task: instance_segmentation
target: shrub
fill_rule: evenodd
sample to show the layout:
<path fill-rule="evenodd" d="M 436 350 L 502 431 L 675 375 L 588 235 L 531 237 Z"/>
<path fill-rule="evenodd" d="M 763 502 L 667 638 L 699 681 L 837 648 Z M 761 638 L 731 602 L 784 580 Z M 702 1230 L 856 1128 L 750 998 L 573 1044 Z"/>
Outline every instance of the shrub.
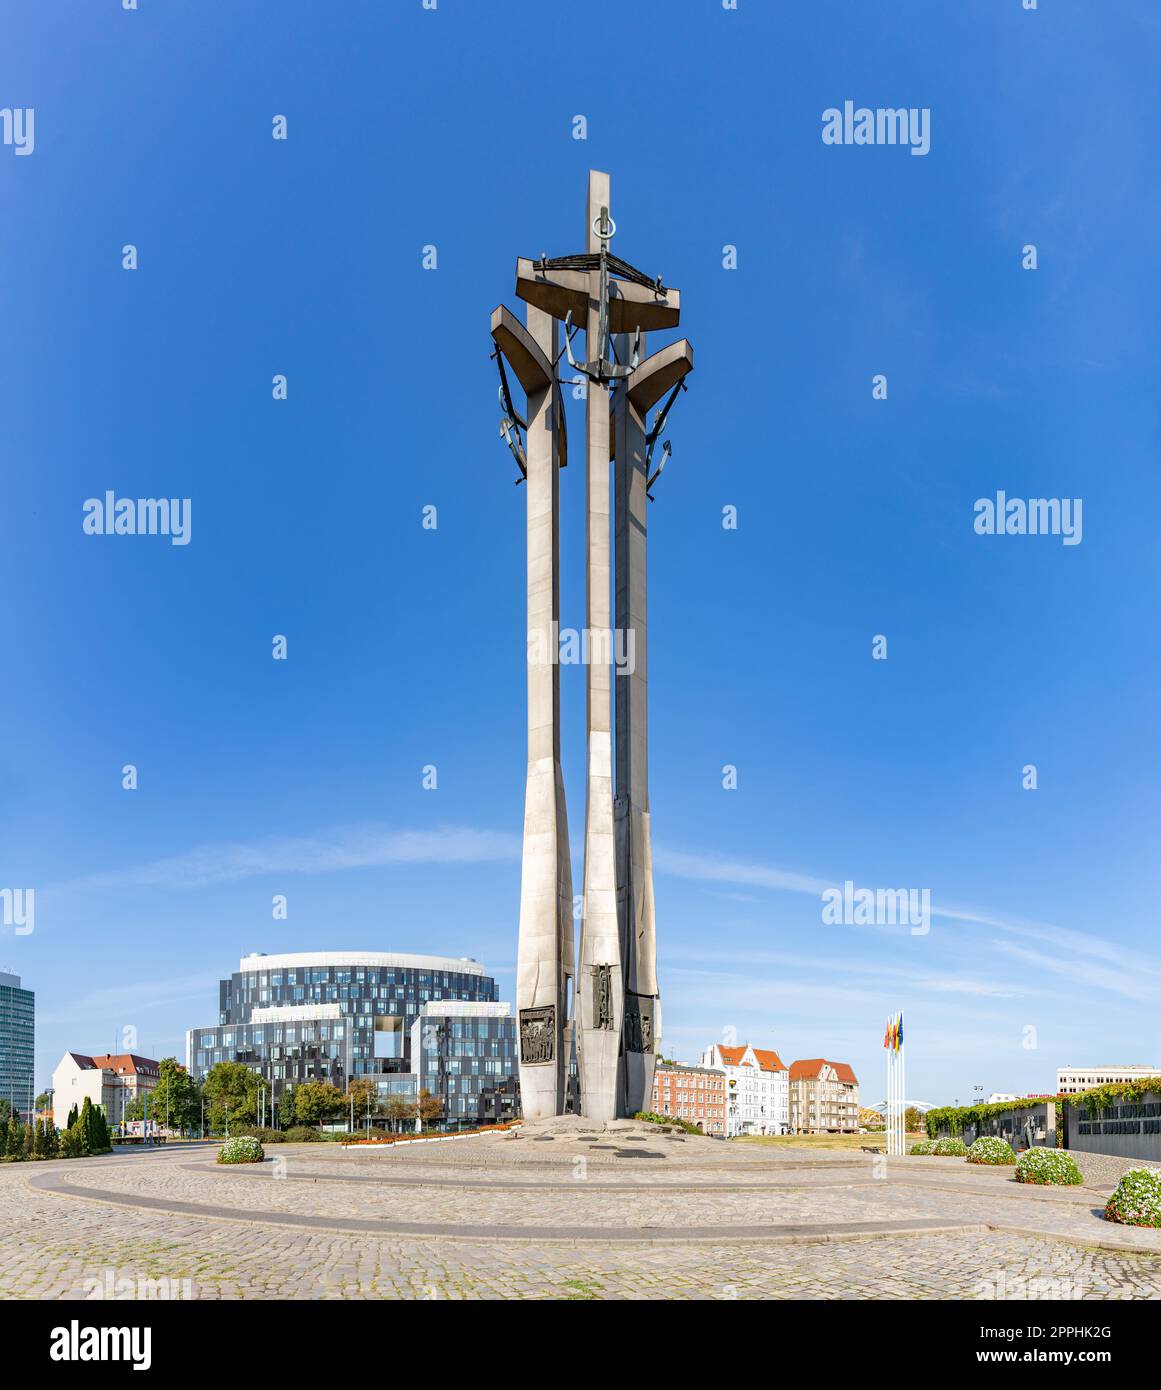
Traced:
<path fill-rule="evenodd" d="M 931 1154 L 939 1156 L 953 1156 L 962 1157 L 967 1155 L 967 1148 L 962 1139 L 957 1136 L 951 1136 L 935 1140 L 931 1148 Z"/>
<path fill-rule="evenodd" d="M 257 1139 L 262 1145 L 285 1142 L 287 1137 L 285 1132 L 263 1127 L 246 1125 L 237 1129 L 231 1128 L 231 1136 L 250 1137 Z"/>
<path fill-rule="evenodd" d="M 931 1155 L 934 1141 L 928 1140 L 923 1140 L 912 1145 L 908 1151 L 909 1155 Z"/>
<path fill-rule="evenodd" d="M 637 1112 L 633 1117 L 636 1121 L 672 1127 L 689 1134 L 702 1135 L 704 1131 L 693 1123 L 685 1120 L 646 1111 L 648 1112 Z"/>
<path fill-rule="evenodd" d="M 1007 1141 L 1001 1138 L 992 1136 L 981 1136 L 975 1140 L 967 1152 L 968 1163 L 996 1166 L 1015 1165 L 1016 1155 Z"/>
<path fill-rule="evenodd" d="M 63 1132 L 61 1137 L 60 1152 L 65 1158 L 73 1158 L 85 1156 L 87 1152 L 84 1134 L 77 1120 Z"/>
<path fill-rule="evenodd" d="M 1073 1158 L 1066 1151 L 1033 1147 L 1021 1154 L 1017 1163 L 1015 1176 L 1018 1182 L 1042 1185 L 1079 1185 L 1083 1183 L 1083 1178 Z"/>
<path fill-rule="evenodd" d="M 257 1138 L 249 1135 L 232 1137 L 224 1142 L 217 1155 L 217 1163 L 235 1164 L 261 1162 L 264 1158 L 264 1150 Z"/>
<path fill-rule="evenodd" d="M 297 1126 L 285 1131 L 285 1142 L 320 1142 L 320 1134 L 318 1130 L 307 1126 Z"/>
<path fill-rule="evenodd" d="M 1104 1219 L 1127 1225 L 1161 1227 L 1161 1169 L 1138 1167 L 1127 1170 L 1121 1177 L 1115 1190 L 1105 1206 Z"/>

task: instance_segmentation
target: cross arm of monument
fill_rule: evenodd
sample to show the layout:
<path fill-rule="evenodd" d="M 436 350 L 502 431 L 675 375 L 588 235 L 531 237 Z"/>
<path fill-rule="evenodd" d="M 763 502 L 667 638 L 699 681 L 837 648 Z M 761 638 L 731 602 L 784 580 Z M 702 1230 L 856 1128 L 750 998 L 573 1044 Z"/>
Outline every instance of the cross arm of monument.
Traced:
<path fill-rule="evenodd" d="M 505 306 L 499 305 L 492 312 L 490 329 L 500 366 L 503 395 L 508 392 L 502 361 L 508 361 L 528 397 L 552 387 L 559 439 L 560 467 L 567 465 L 567 443 L 564 411 L 554 366 L 528 331 Z M 517 439 L 515 446 L 505 430 L 505 423 L 526 428 L 526 423 L 519 417 L 509 399 L 505 401 L 506 418 L 501 423 L 501 433 L 505 435 L 523 473 L 526 477 L 526 460 L 522 458 L 523 448 Z"/>
<path fill-rule="evenodd" d="M 518 258 L 516 273 L 516 296 L 564 321 L 571 313 L 573 322 L 584 325 L 590 297 L 590 274 L 584 270 L 551 268 L 541 269 L 538 262 L 528 258 Z M 680 317 L 680 292 L 672 287 L 663 289 L 623 279 L 611 279 L 609 298 L 609 331 L 614 334 L 657 331 L 677 327 Z"/>
<path fill-rule="evenodd" d="M 693 367 L 693 351 L 688 339 L 681 339 L 666 346 L 643 360 L 629 379 L 628 390 L 629 401 L 642 417 L 668 392 L 684 380 Z"/>

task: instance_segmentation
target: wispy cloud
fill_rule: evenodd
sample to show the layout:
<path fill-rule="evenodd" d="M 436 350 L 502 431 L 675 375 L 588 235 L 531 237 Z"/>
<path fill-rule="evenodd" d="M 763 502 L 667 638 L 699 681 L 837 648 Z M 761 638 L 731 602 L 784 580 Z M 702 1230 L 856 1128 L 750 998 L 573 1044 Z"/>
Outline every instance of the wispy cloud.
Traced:
<path fill-rule="evenodd" d="M 425 830 L 400 830 L 380 825 L 365 825 L 332 828 L 299 837 L 273 837 L 249 843 L 221 843 L 202 846 L 181 854 L 51 885 L 49 891 L 121 890 L 138 888 L 189 890 L 275 873 L 319 873 L 391 865 L 416 864 L 475 864 L 519 859 L 522 844 L 516 835 L 459 826 L 443 826 Z"/>
<path fill-rule="evenodd" d="M 1051 948 L 1051 955 L 1029 949 L 992 941 L 999 954 L 1041 967 L 1050 974 L 1136 1000 L 1161 999 L 1161 962 L 1149 959 L 1139 951 L 1095 935 L 1058 926 L 999 915 L 990 910 L 942 901 L 933 893 L 932 914 L 934 918 L 1025 939 Z M 684 879 L 744 887 L 757 887 L 818 897 L 837 882 L 786 869 L 705 854 L 660 851 L 653 856 L 657 870 Z M 943 988 L 949 992 L 953 988 L 951 975 L 943 977 Z M 974 993 L 1001 993 L 983 986 Z M 963 987 L 958 992 L 969 993 L 974 991 Z"/>
<path fill-rule="evenodd" d="M 834 884 L 830 881 L 783 869 L 695 853 L 687 853 L 660 848 L 654 850 L 653 863 L 658 871 L 686 879 L 766 888 L 818 896 Z"/>
<path fill-rule="evenodd" d="M 957 971 L 907 967 L 892 960 L 853 959 L 832 955 L 827 958 L 826 976 L 836 982 L 854 981 L 856 987 L 864 991 L 869 981 L 897 982 L 906 981 L 922 993 L 952 994 L 1001 999 L 1022 998 L 1044 992 L 1021 981 L 996 981 L 962 974 Z M 798 991 L 801 982 L 816 980 L 820 971 L 818 955 L 796 955 L 787 952 L 733 951 L 716 941 L 709 949 L 663 946 L 661 958 L 668 975 L 671 962 L 702 963 L 709 967 L 725 965 L 734 970 L 746 969 L 752 981 L 754 970 L 769 969 L 781 988 L 790 974 L 794 976 L 794 991 Z M 706 971 L 696 972 L 704 979 Z"/>
<path fill-rule="evenodd" d="M 216 995 L 217 976 L 205 974 L 123 984 L 89 991 L 69 1002 L 69 1008 L 64 1013 L 38 1012 L 37 1025 L 72 1024 L 75 1020 L 89 1014 L 99 1015 L 114 1011 L 125 1017 L 153 1009 L 196 1000 L 204 1004 Z"/>

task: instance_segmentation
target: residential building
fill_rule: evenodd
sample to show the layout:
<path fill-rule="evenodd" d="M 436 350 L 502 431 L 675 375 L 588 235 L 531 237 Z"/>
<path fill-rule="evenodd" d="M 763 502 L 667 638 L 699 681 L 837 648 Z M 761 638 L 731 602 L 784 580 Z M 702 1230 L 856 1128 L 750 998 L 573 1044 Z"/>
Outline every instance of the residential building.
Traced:
<path fill-rule="evenodd" d="M 414 1100 L 422 1086 L 423 1057 L 415 1052 L 416 1024 L 425 1014 L 428 1003 L 437 1007 L 459 1001 L 497 1005 L 496 981 L 473 959 L 367 951 L 328 951 L 273 954 L 252 953 L 242 958 L 238 971 L 219 983 L 219 1020 L 212 1026 L 190 1030 L 187 1035 L 187 1067 L 199 1080 L 219 1061 L 241 1061 L 267 1079 L 276 1104 L 285 1086 L 322 1079 L 345 1089 L 351 1077 L 371 1076 L 382 1099 L 396 1094 Z M 447 1075 L 452 1116 L 468 1115 L 460 1100 L 478 1105 L 485 1087 L 461 1089 L 460 1081 L 477 1078 L 459 1045 L 470 1041 L 486 1045 L 475 1060 L 482 1065 L 477 1079 L 504 1083 L 517 1072 L 514 1059 L 509 1073 L 502 1070 L 514 1045 L 514 1020 L 504 1020 L 509 1006 L 503 1005 L 504 1014 L 457 1015 L 450 1025 Z M 432 1029 L 454 1017 L 447 1010 L 432 1015 Z M 482 1067 L 500 1061 L 500 1073 Z"/>
<path fill-rule="evenodd" d="M 749 1134 L 783 1134 L 789 1131 L 788 1072 L 775 1051 L 754 1048 L 748 1044 L 738 1048 L 715 1044 L 705 1049 L 700 1059 L 701 1066 L 723 1072 L 726 1078 L 727 1137 Z"/>
<path fill-rule="evenodd" d="M 69 1113 L 75 1105 L 78 1113 L 87 1097 L 93 1105 L 103 1108 L 107 1122 L 115 1126 L 125 1120 L 127 1111 L 132 1104 L 155 1088 L 159 1077 L 159 1062 L 132 1053 L 92 1055 L 66 1052 L 53 1073 L 53 1122 L 59 1130 L 66 1127 Z M 151 1115 L 151 1123 L 157 1118 Z"/>
<path fill-rule="evenodd" d="M 792 1062 L 789 1069 L 790 1119 L 792 1131 L 797 1134 L 844 1132 L 857 1132 L 859 1127 L 859 1094 L 857 1078 L 848 1064 L 817 1058 Z"/>
<path fill-rule="evenodd" d="M 0 1099 L 7 1100 L 14 1110 L 26 1115 L 33 1107 L 36 1095 L 33 1086 L 34 1063 L 35 995 L 33 991 L 22 988 L 20 976 L 0 971 Z"/>
<path fill-rule="evenodd" d="M 1142 1065 L 1090 1067 L 1085 1068 L 1071 1067 L 1060 1068 L 1057 1072 L 1057 1094 L 1076 1094 L 1099 1086 L 1138 1081 L 1151 1075 L 1161 1075 L 1161 1068 Z"/>
<path fill-rule="evenodd" d="M 465 1000 L 427 1000 L 411 1028 L 410 1051 L 417 1094 L 424 1089 L 444 1103 L 442 1117 L 435 1123 L 452 1130 L 509 1120 L 519 1115 L 518 1062 L 516 1023 L 509 1003 Z"/>
<path fill-rule="evenodd" d="M 655 1070 L 651 1107 L 655 1113 L 695 1124 L 707 1135 L 725 1138 L 727 1124 L 727 1078 L 723 1071 L 701 1066 L 687 1066 L 659 1061 Z"/>

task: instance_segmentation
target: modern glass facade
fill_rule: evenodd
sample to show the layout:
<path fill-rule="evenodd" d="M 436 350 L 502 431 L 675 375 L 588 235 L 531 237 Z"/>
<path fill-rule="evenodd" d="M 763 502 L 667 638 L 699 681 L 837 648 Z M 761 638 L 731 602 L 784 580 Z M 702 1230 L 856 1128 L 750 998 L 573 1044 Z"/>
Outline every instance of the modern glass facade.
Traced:
<path fill-rule="evenodd" d="M 422 1046 L 423 1034 L 414 1032 L 426 1009 L 448 1001 L 465 1001 L 499 1008 L 495 981 L 475 960 L 370 952 L 309 952 L 278 955 L 251 954 L 241 960 L 239 971 L 219 983 L 219 1022 L 187 1033 L 187 1067 L 199 1079 L 219 1061 L 240 1061 L 264 1075 L 277 1099 L 285 1085 L 320 1079 L 344 1088 L 351 1076 L 374 1076 L 381 1094 L 400 1093 L 413 1098 L 424 1085 L 437 1095 L 435 1087 L 418 1079 L 414 1045 Z M 491 1016 L 470 1036 L 448 1034 L 447 1070 L 449 1106 L 460 1099 L 459 1077 L 515 1086 L 515 1021 Z M 480 1056 L 469 1059 L 460 1051 L 466 1042 L 481 1044 Z M 454 1114 L 467 1113 L 456 1103 Z"/>
<path fill-rule="evenodd" d="M 411 1056 L 416 1066 L 417 1086 L 443 1102 L 443 1121 L 450 1130 L 510 1119 L 518 1114 L 518 1059 L 515 1021 L 507 1004 L 460 1002 L 429 1002 L 412 1028 Z"/>
<path fill-rule="evenodd" d="M 8 1102 L 18 1111 L 28 1111 L 36 1098 L 33 1089 L 34 1059 L 35 996 L 33 991 L 21 988 L 21 977 L 0 971 L 0 1097 Z"/>

